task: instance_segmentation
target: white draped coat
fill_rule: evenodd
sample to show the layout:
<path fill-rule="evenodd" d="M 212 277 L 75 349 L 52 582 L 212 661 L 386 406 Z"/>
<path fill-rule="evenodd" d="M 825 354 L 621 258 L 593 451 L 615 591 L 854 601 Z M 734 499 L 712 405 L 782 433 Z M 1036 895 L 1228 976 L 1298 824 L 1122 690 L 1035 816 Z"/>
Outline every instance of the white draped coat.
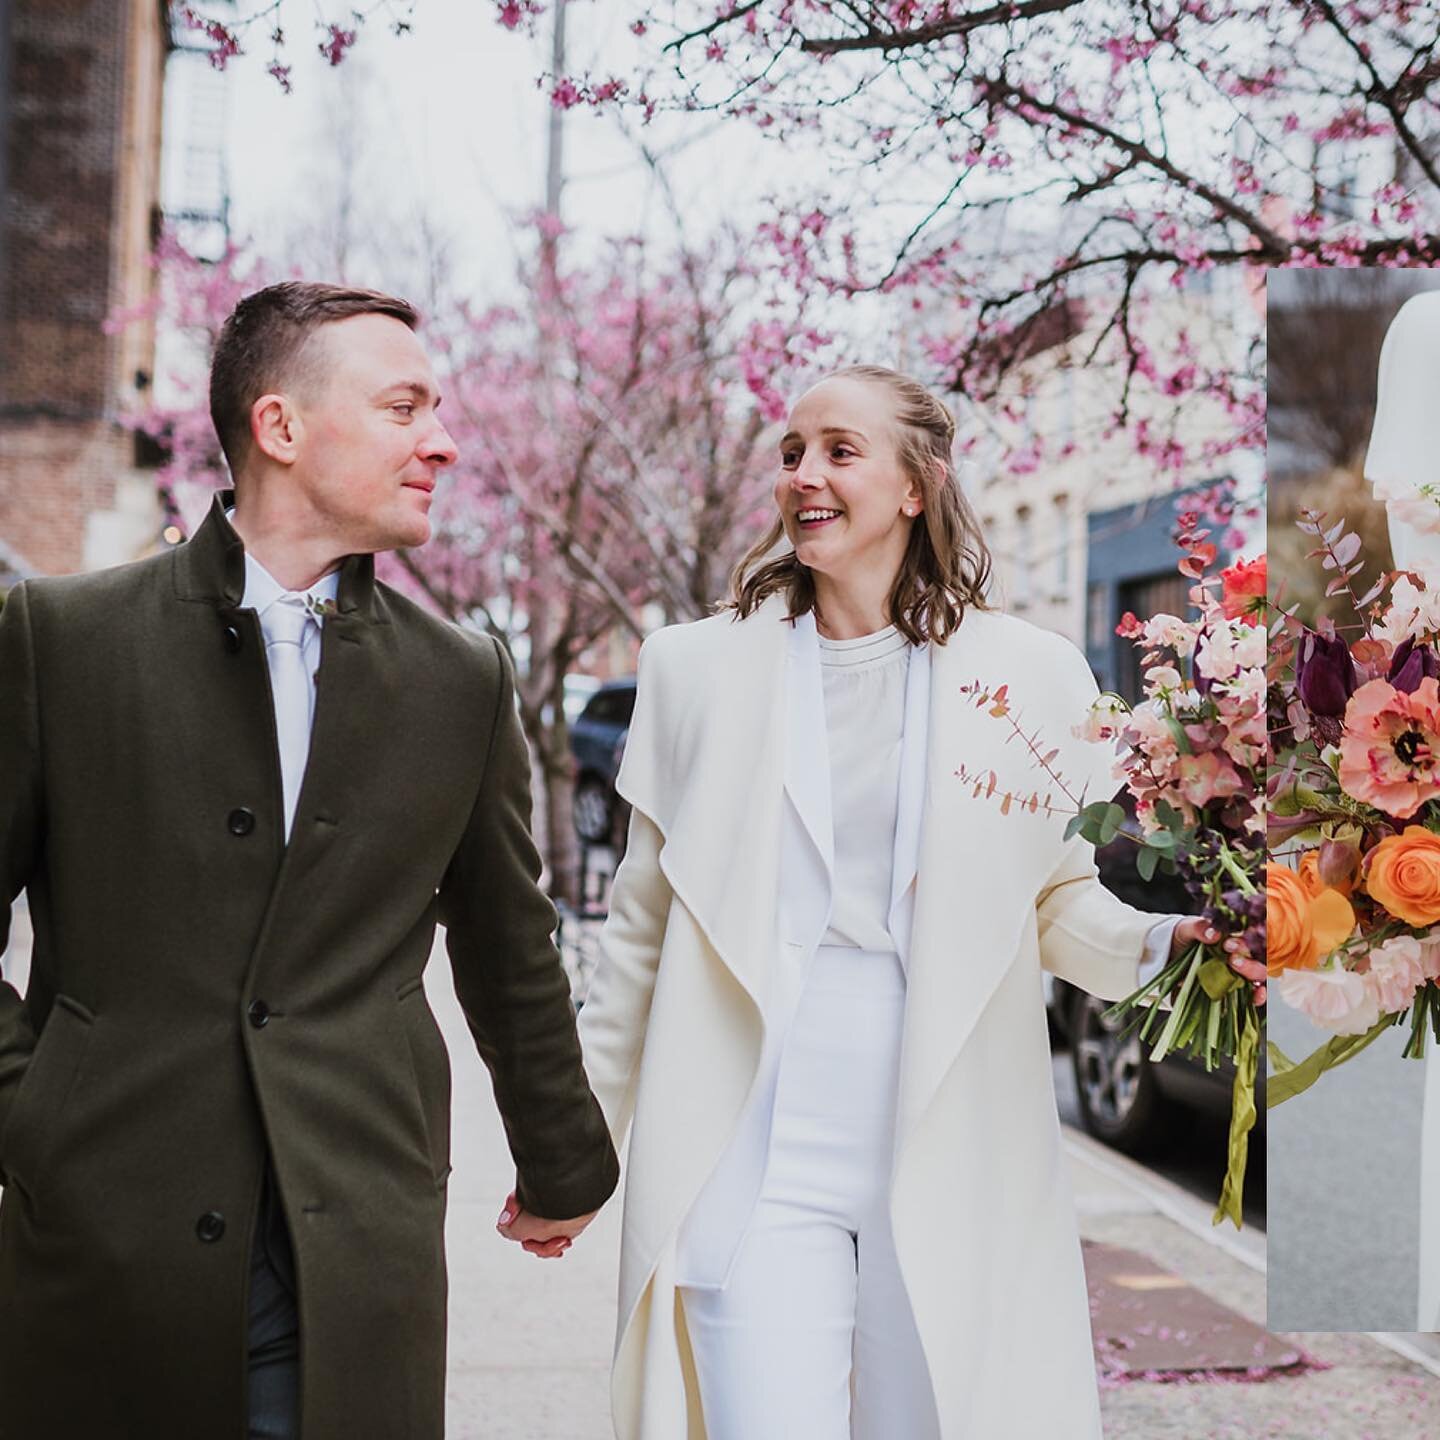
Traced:
<path fill-rule="evenodd" d="M 1002 613 L 971 610 L 945 646 L 930 645 L 916 852 L 907 864 L 904 752 L 897 860 L 898 932 L 908 984 L 891 1201 L 896 1248 L 932 1378 L 944 1440 L 1097 1440 L 1100 1426 L 1086 1287 L 1054 1099 L 1040 968 L 1106 999 L 1132 990 L 1153 917 L 1122 903 L 1099 884 L 1088 844 L 1063 840 L 1065 801 L 1005 719 L 972 702 L 970 686 L 1006 687 L 1012 714 L 1073 790 L 1091 800 L 1114 794 L 1112 749 L 1073 737 L 1097 690 L 1084 657 L 1064 638 Z M 724 615 L 656 632 L 641 649 L 637 704 L 617 787 L 634 808 L 627 852 L 615 880 L 595 979 L 579 1020 L 587 1072 L 618 1146 L 630 1130 L 613 1391 L 613 1417 L 620 1440 L 705 1440 L 693 1365 L 677 1290 L 680 1232 L 712 1180 L 722 1186 L 734 1143 L 748 1125 L 795 988 L 784 933 L 798 907 L 781 886 L 813 885 L 815 872 L 790 855 L 814 787 L 804 776 L 814 736 L 816 676 L 777 596 L 742 622 Z M 1029 812 L 1020 801 L 1052 791 L 1060 813 Z M 963 774 L 996 774 L 997 792 L 979 796 Z M 732 1184 L 741 1210 L 753 1197 L 751 1185 Z"/>
<path fill-rule="evenodd" d="M 1440 418 L 1434 402 L 1434 388 L 1440 372 L 1440 293 L 1428 292 L 1408 298 L 1388 328 L 1380 357 L 1375 418 L 1364 467 L 1377 498 L 1386 503 L 1395 567 L 1419 573 L 1428 589 L 1440 584 L 1440 533 L 1410 523 L 1434 524 L 1434 501 L 1420 494 L 1419 486 L 1430 481 L 1440 432 Z M 1440 1331 L 1440 1226 L 1432 1219 L 1440 1213 L 1440 1060 L 1432 1046 L 1428 1055 L 1422 1124 L 1417 1331 Z"/>

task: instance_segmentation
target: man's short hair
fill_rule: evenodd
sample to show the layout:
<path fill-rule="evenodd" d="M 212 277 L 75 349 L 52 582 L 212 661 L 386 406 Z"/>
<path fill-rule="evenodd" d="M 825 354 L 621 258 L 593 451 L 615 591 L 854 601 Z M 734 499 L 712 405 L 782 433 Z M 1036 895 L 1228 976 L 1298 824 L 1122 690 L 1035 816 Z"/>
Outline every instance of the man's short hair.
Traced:
<path fill-rule="evenodd" d="M 303 353 L 322 325 L 360 314 L 374 313 L 394 317 L 414 330 L 419 324 L 419 314 L 407 301 L 376 291 L 318 283 L 289 281 L 269 286 L 244 297 L 224 322 L 211 363 L 209 396 L 212 421 L 233 478 L 251 444 L 250 408 L 261 395 L 295 385 L 301 369 Z"/>

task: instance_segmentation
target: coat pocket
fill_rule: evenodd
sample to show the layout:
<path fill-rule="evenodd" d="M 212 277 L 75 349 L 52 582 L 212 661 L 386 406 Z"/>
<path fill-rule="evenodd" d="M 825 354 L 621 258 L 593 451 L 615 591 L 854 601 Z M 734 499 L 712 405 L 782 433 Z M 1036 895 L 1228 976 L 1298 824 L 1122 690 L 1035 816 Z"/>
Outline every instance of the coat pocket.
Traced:
<path fill-rule="evenodd" d="M 34 1201 L 43 1184 L 47 1158 L 59 1140 L 69 1098 L 75 1089 L 96 1018 L 82 1003 L 58 993 L 12 1104 L 0 1145 L 0 1170 Z"/>
<path fill-rule="evenodd" d="M 422 978 L 416 977 L 399 988 L 397 996 L 426 1133 L 426 1141 L 437 1188 L 444 1188 L 450 1171 L 450 1133 L 451 1073 L 448 1052 L 425 995 Z"/>

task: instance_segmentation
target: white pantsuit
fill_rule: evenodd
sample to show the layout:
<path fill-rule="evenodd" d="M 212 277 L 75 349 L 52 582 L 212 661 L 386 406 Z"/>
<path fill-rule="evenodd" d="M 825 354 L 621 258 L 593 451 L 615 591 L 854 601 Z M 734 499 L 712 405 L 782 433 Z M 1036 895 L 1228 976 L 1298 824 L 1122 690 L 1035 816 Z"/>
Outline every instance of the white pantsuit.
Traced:
<path fill-rule="evenodd" d="M 772 1433 L 733 1380 L 738 1365 L 765 1363 L 764 1337 L 725 1334 L 743 1294 L 760 1293 L 769 1326 L 812 1325 L 762 1289 L 799 1216 L 818 1265 L 844 1238 L 855 1248 L 854 1295 L 789 1286 L 786 1301 L 850 1312 L 856 1361 L 854 1435 L 950 1440 L 1097 1440 L 1100 1430 L 1086 1291 L 1055 1112 L 1040 966 L 1107 999 L 1132 990 L 1152 921 L 1099 886 L 1088 844 L 1063 838 L 1067 800 L 973 687 L 1006 687 L 1012 715 L 1046 748 L 1075 796 L 1113 794 L 1113 755 L 1072 735 L 1096 691 L 1087 664 L 1068 641 L 1011 617 L 972 609 L 948 644 L 914 651 L 907 686 L 889 928 L 896 950 L 858 978 L 890 993 L 900 1029 L 881 1023 L 853 1040 L 855 1084 L 878 1102 L 869 1110 L 834 1092 L 837 1015 L 885 1011 L 878 995 L 836 1006 L 827 983 L 846 979 L 820 948 L 831 915 L 831 850 L 817 643 L 809 616 L 792 625 L 774 596 L 743 622 L 726 615 L 658 632 L 642 647 L 637 705 L 618 786 L 633 807 L 630 842 L 616 879 L 595 980 L 579 1021 L 588 1074 L 617 1141 L 630 1134 L 612 1413 L 621 1440 L 751 1440 Z M 799 1423 L 772 1432 L 841 1439 L 840 1337 L 812 1346 L 808 1364 L 830 1429 Z M 861 1114 L 849 1149 L 821 1101 Z M 903 1431 L 868 1418 L 904 1402 L 914 1407 Z M 777 1414 L 799 1393 L 774 1377 Z M 908 1313 L 917 1347 L 892 1317 Z M 833 1224 L 814 1223 L 828 1195 Z M 1044 1384 L 1036 1384 L 1034 1355 L 1045 1356 Z M 889 1151 L 889 1167 L 856 1163 Z"/>
<path fill-rule="evenodd" d="M 905 993 L 904 975 L 896 954 L 827 946 L 816 955 L 787 1037 L 775 1099 L 769 1154 L 759 1195 L 723 1288 L 681 1288 L 684 1312 L 710 1440 L 866 1440 L 938 1440 L 927 1367 L 894 1252 L 888 1204 Z M 856 1388 L 852 1431 L 851 1394 L 852 1355 Z"/>

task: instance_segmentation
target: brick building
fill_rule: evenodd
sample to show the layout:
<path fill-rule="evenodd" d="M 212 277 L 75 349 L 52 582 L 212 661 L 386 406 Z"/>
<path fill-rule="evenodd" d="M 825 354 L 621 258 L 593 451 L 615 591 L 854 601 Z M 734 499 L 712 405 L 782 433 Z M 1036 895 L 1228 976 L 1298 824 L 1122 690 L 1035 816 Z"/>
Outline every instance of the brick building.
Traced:
<path fill-rule="evenodd" d="M 135 443 L 119 419 L 150 381 L 155 337 L 142 325 L 108 336 L 101 327 L 110 311 L 143 302 L 153 281 L 147 260 L 159 221 L 162 89 L 169 34 L 164 0 L 5 0 L 0 5 L 0 551 L 12 573 L 59 573 L 93 568 L 141 555 L 156 543 L 160 519 L 152 478 L 136 466 Z"/>

